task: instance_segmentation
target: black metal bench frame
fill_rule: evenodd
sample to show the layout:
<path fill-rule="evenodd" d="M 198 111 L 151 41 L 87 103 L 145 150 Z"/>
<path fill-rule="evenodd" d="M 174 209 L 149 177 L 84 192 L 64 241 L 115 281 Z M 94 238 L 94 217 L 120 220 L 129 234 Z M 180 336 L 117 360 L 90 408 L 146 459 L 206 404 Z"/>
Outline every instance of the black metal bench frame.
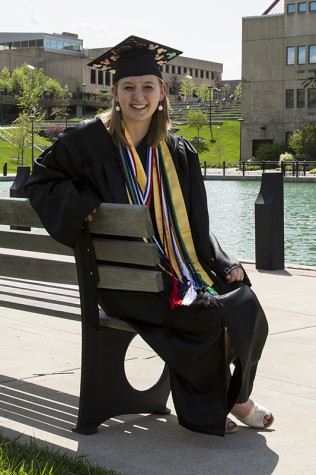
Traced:
<path fill-rule="evenodd" d="M 63 256 L 72 255 L 72 250 L 58 243 L 45 233 L 21 230 L 21 228 L 41 228 L 42 224 L 27 199 L 13 198 L 0 198 L 0 225 L 8 225 L 19 229 L 0 230 L 0 274 L 5 278 L 26 279 L 79 285 L 82 329 L 82 358 L 80 395 L 77 425 L 73 430 L 82 434 L 91 434 L 96 432 L 98 426 L 111 417 L 124 414 L 153 413 L 167 414 L 166 404 L 170 391 L 168 370 L 166 365 L 159 379 L 154 386 L 144 391 L 133 388 L 126 377 L 124 363 L 126 352 L 136 333 L 129 325 L 122 321 L 104 314 L 100 309 L 98 303 L 98 287 L 117 289 L 125 289 L 128 281 L 129 290 L 138 290 L 160 292 L 163 288 L 161 272 L 156 270 L 159 258 L 156 246 L 136 239 L 149 237 L 154 233 L 147 207 L 139 206 L 103 204 L 99 207 L 92 223 L 83 225 L 73 251 L 75 263 Z M 73 319 L 78 317 L 66 309 L 41 307 L 32 303 L 32 299 L 11 299 L 0 291 L 0 306 L 4 306 Z M 28 251 L 38 251 L 32 256 Z M 45 253 L 43 258 L 37 252 Z M 108 264 L 112 259 L 116 264 Z M 7 252 L 14 249 L 14 254 Z M 125 240 L 127 236 L 133 240 Z M 122 236 L 123 240 L 117 239 Z"/>

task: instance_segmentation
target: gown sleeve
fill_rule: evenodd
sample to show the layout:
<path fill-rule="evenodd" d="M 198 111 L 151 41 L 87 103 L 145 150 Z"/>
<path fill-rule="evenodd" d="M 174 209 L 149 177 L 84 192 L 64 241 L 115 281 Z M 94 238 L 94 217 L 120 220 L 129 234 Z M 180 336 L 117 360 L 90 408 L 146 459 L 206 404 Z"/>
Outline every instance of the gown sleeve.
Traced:
<path fill-rule="evenodd" d="M 87 182 L 88 180 L 84 172 L 84 157 L 73 156 L 69 145 L 69 140 L 64 143 L 62 134 L 54 145 L 48 149 L 39 157 L 35 161 L 32 174 L 25 187 L 26 194 L 49 234 L 56 240 L 68 246 L 73 247 L 84 220 L 102 201 L 98 195 Z"/>
<path fill-rule="evenodd" d="M 180 138 L 178 146 L 181 154 L 184 153 L 187 163 L 189 178 L 189 217 L 192 234 L 196 248 L 197 253 L 201 259 L 201 263 L 204 262 L 208 268 L 212 268 L 212 275 L 218 275 L 225 279 L 228 274 L 235 268 L 242 267 L 241 263 L 235 258 L 227 253 L 223 250 L 214 234 L 210 231 L 206 192 L 201 172 L 201 169 L 197 152 L 187 140 Z M 244 282 L 250 285 L 250 282 L 245 272 L 245 277 Z"/>

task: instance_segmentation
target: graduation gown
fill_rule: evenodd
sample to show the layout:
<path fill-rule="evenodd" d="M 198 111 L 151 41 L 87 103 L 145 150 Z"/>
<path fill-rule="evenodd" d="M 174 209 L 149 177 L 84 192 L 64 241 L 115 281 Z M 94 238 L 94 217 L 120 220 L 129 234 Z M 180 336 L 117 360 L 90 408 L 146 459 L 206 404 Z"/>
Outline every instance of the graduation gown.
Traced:
<path fill-rule="evenodd" d="M 267 336 L 268 328 L 266 318 L 246 276 L 243 282 L 227 283 L 225 277 L 234 268 L 241 266 L 238 261 L 224 252 L 210 231 L 206 195 L 197 154 L 190 144 L 182 138 L 169 132 L 167 142 L 178 176 L 185 203 L 197 256 L 201 265 L 211 278 L 218 293 L 218 306 L 207 308 L 176 307 L 173 311 L 169 309 L 167 291 L 157 294 L 136 292 L 105 290 L 99 291 L 100 304 L 106 313 L 128 321 L 169 366 L 172 395 L 180 424 L 194 431 L 224 436 L 226 416 L 236 402 L 241 403 L 247 400 L 251 392 L 259 359 Z M 73 247 L 79 233 L 83 221 L 101 202 L 128 203 L 124 180 L 121 172 L 116 149 L 100 117 L 82 122 L 61 134 L 57 141 L 36 160 L 32 174 L 26 186 L 26 194 L 50 235 L 63 244 Z M 229 383 L 227 377 L 227 365 L 225 359 L 225 327 L 228 331 L 236 349 L 235 369 Z M 168 334 L 163 330 L 166 320 L 169 328 Z"/>

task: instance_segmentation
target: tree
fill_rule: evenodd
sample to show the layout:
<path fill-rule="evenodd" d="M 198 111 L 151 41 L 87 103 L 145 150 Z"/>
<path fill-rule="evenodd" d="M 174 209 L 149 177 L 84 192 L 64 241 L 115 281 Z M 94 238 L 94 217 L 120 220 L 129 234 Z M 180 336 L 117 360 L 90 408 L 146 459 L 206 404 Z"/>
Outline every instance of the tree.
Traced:
<path fill-rule="evenodd" d="M 196 92 L 197 94 L 201 96 L 202 100 L 206 100 L 206 101 L 210 99 L 210 93 L 209 84 L 205 81 L 204 81 L 197 87 Z"/>
<path fill-rule="evenodd" d="M 198 142 L 199 140 L 199 132 L 202 127 L 206 125 L 207 125 L 207 120 L 206 116 L 201 112 L 203 111 L 199 111 L 193 112 L 195 111 L 189 111 L 188 114 L 187 118 L 188 118 L 189 125 L 197 130 L 198 138 Z"/>
<path fill-rule="evenodd" d="M 196 89 L 196 86 L 194 82 L 191 77 L 186 76 L 186 77 L 182 79 L 180 89 L 181 93 L 187 97 L 188 98 L 190 98 L 192 96 Z"/>
<path fill-rule="evenodd" d="M 181 85 L 179 80 L 179 76 L 177 74 L 173 74 L 175 75 L 172 75 L 170 81 L 169 90 L 170 94 L 172 94 L 178 96 L 180 92 Z"/>
<path fill-rule="evenodd" d="M 224 82 L 222 80 L 222 76 L 220 72 L 216 71 L 214 73 L 214 82 L 215 88 L 219 89 L 221 90 L 224 86 Z"/>
<path fill-rule="evenodd" d="M 21 157 L 22 167 L 23 165 L 24 153 L 25 149 L 30 146 L 30 138 L 29 138 L 31 131 L 31 122 L 28 117 L 28 114 L 24 113 L 21 113 L 15 123 L 16 127 L 12 128 L 12 135 L 11 140 L 17 151 L 18 157 L 18 164 Z"/>
<path fill-rule="evenodd" d="M 289 145 L 292 151 L 297 155 L 302 155 L 305 157 L 311 157 L 316 158 L 316 129 L 315 124 L 312 123 L 307 125 L 300 130 L 294 131 L 289 140 Z"/>
<path fill-rule="evenodd" d="M 221 164 L 221 159 L 222 155 L 226 153 L 227 151 L 226 147 L 225 146 L 222 142 L 217 142 L 215 146 L 215 148 L 219 161 L 219 167 Z"/>
<path fill-rule="evenodd" d="M 5 90 L 7 90 L 11 88 L 11 78 L 10 73 L 7 67 L 4 67 L 0 72 L 0 89 Z"/>

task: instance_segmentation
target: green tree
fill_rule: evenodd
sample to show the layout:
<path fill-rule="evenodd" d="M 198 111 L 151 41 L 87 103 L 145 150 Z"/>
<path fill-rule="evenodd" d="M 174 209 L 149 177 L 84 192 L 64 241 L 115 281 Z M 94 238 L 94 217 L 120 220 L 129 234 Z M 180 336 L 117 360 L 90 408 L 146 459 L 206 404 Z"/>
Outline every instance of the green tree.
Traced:
<path fill-rule="evenodd" d="M 221 164 L 221 159 L 222 155 L 223 155 L 227 152 L 227 148 L 225 146 L 222 142 L 217 142 L 215 145 L 215 150 L 218 157 L 219 163 L 219 167 Z"/>
<path fill-rule="evenodd" d="M 199 134 L 200 130 L 203 126 L 207 125 L 207 120 L 206 116 L 201 112 L 203 111 L 189 111 L 187 117 L 190 126 L 196 129 L 198 136 L 198 142 L 199 140 Z"/>
<path fill-rule="evenodd" d="M 205 81 L 204 81 L 197 87 L 196 92 L 197 94 L 201 96 L 202 100 L 206 100 L 206 101 L 210 99 L 211 92 L 209 86 L 209 84 Z"/>
<path fill-rule="evenodd" d="M 277 144 L 267 143 L 261 143 L 257 149 L 255 153 L 255 156 L 257 160 L 262 161 L 272 161 L 279 162 L 279 158 L 281 154 L 289 151 L 289 145 L 286 143 Z"/>
<path fill-rule="evenodd" d="M 11 76 L 9 71 L 7 67 L 4 67 L 0 72 L 0 89 L 4 90 L 7 89 L 11 89 Z"/>
<path fill-rule="evenodd" d="M 297 155 L 302 155 L 303 157 L 310 158 L 308 157 L 315 158 L 316 156 L 316 129 L 315 124 L 312 123 L 307 125 L 300 130 L 294 131 L 289 140 L 289 145 L 292 151 Z"/>
<path fill-rule="evenodd" d="M 196 86 L 191 76 L 187 76 L 182 79 L 180 89 L 181 93 L 185 95 L 187 99 L 190 99 L 194 93 L 196 89 Z"/>
<path fill-rule="evenodd" d="M 18 157 L 18 164 L 21 157 L 21 165 L 23 166 L 24 155 L 25 149 L 30 146 L 31 122 L 28 117 L 28 114 L 24 113 L 20 113 L 19 118 L 15 121 L 15 125 L 12 129 L 12 135 L 11 140 L 16 149 Z"/>

